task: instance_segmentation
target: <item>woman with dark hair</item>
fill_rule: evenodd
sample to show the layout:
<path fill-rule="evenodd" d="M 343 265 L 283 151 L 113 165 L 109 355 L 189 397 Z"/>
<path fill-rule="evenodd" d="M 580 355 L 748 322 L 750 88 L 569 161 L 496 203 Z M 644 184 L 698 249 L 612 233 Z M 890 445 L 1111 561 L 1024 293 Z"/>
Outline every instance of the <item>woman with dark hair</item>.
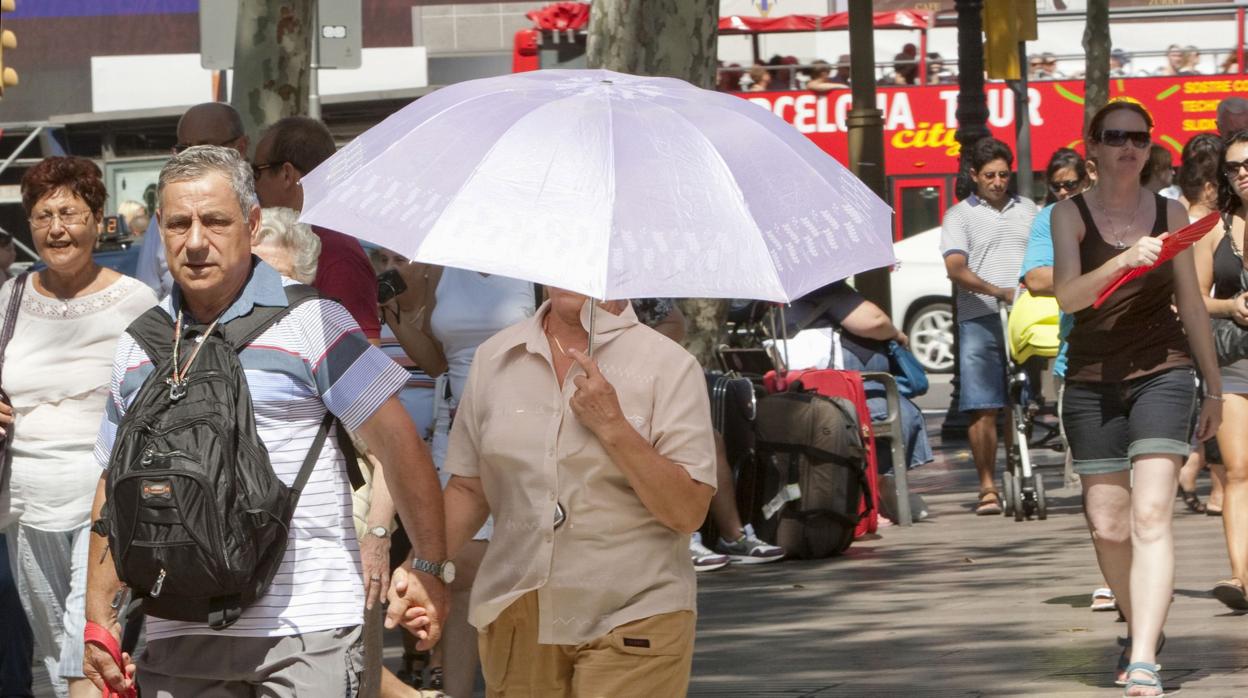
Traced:
<path fill-rule="evenodd" d="M 1217 171 L 1218 207 L 1222 214 L 1222 223 L 1196 245 L 1196 260 L 1201 289 L 1210 315 L 1229 318 L 1248 327 L 1248 288 L 1245 284 L 1245 221 L 1248 216 L 1248 130 L 1233 134 L 1227 139 Z M 1248 419 L 1248 360 L 1240 360 L 1221 368 L 1221 377 L 1225 396 L 1223 425 L 1217 434 L 1226 474 L 1222 513 L 1232 577 L 1217 583 L 1212 592 L 1216 598 L 1234 610 L 1248 610 L 1248 595 L 1244 592 L 1248 579 L 1248 433 L 1241 427 Z"/>
<path fill-rule="evenodd" d="M 89 515 L 100 475 L 92 453 L 105 408 L 116 341 L 132 321 L 157 302 L 154 293 L 141 282 L 97 265 L 92 257 L 101 222 L 106 193 L 99 168 L 88 159 L 51 156 L 28 170 L 21 181 L 22 204 L 29 218 L 34 245 L 45 268 L 16 278 L 0 287 L 0 321 L 6 316 L 13 294 L 21 294 L 13 337 L 6 350 L 0 382 L 10 401 L 0 404 L 0 427 L 9 435 L 10 483 L 0 495 L 0 529 L 7 529 L 10 557 L 19 592 L 43 662 L 59 697 L 100 695 L 82 673 L 84 606 Z"/>
<path fill-rule="evenodd" d="M 1159 193 L 1170 198 L 1177 198 L 1177 193 L 1166 191 L 1172 186 L 1174 174 L 1172 157 L 1169 150 L 1164 146 L 1154 143 L 1149 148 L 1146 164 L 1140 175 L 1140 182 L 1143 187 L 1154 193 Z M 1171 192 L 1175 196 L 1170 196 Z"/>
<path fill-rule="evenodd" d="M 1117 289 L 1099 309 L 1092 306 L 1104 289 L 1131 268 L 1150 267 L 1158 260 L 1165 234 L 1188 224 L 1183 205 L 1144 190 L 1140 179 L 1151 140 L 1152 117 L 1138 104 L 1115 100 L 1097 111 L 1085 136 L 1089 153 L 1097 157 L 1100 178 L 1097 187 L 1054 206 L 1055 294 L 1064 312 L 1075 314 L 1075 322 L 1067 336 L 1068 355 L 1062 412 L 1076 471 L 1082 476 L 1085 510 L 1100 568 L 1128 622 L 1128 637 L 1116 671 L 1128 697 L 1163 695 L 1156 658 L 1164 637 L 1162 630 L 1173 593 L 1174 549 L 1171 521 L 1178 469 L 1190 451 L 1192 415 L 1198 400 L 1194 366 L 1205 376 L 1206 399 L 1196 423 L 1198 439 L 1211 438 L 1220 423 L 1223 398 L 1208 316 L 1198 285 L 1191 249 Z"/>

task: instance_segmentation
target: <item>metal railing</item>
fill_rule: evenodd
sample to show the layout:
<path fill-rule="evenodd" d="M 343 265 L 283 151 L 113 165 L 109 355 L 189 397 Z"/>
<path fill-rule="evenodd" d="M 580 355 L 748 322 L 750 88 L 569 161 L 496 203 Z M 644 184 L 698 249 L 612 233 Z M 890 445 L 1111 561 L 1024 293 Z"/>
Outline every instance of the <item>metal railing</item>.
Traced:
<path fill-rule="evenodd" d="M 888 439 L 890 443 L 896 499 L 896 523 L 903 526 L 909 526 L 913 524 L 909 493 L 905 439 L 902 427 L 901 398 L 894 375 L 886 372 L 861 372 L 861 376 L 864 381 L 876 381 L 884 386 L 887 405 L 887 415 L 883 420 L 872 420 L 873 436 L 877 439 Z"/>

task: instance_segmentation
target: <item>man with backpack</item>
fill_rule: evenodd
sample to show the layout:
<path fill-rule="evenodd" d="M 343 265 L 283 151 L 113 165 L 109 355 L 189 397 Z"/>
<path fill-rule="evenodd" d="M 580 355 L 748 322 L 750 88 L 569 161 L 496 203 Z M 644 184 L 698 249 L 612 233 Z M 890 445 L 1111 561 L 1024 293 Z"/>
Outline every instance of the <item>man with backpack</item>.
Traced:
<path fill-rule="evenodd" d="M 159 307 L 136 320 L 119 341 L 107 409 L 95 456 L 105 471 L 95 500 L 87 592 L 86 673 L 99 688 L 130 692 L 137 682 L 149 696 L 353 696 L 359 686 L 364 595 L 345 459 L 333 434 L 342 428 L 359 432 L 393 475 L 387 481 L 419 562 L 407 599 L 430 612 L 415 632 L 426 648 L 437 641 L 447 601 L 443 578 L 420 569 L 446 570 L 440 485 L 427 451 L 396 395 L 408 374 L 369 343 L 343 307 L 288 279 L 251 255 L 250 243 L 261 222 L 250 165 L 232 149 L 203 145 L 185 150 L 166 163 L 159 178 L 160 222 L 175 287 Z M 133 661 L 120 652 L 117 610 L 126 590 L 143 599 L 148 643 L 135 678 Z"/>

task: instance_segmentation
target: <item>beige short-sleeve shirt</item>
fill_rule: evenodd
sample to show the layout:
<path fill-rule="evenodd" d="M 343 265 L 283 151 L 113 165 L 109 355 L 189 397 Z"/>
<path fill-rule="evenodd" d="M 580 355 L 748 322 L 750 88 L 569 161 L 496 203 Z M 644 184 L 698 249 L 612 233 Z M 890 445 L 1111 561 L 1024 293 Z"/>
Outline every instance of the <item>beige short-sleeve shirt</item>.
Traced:
<path fill-rule="evenodd" d="M 495 335 L 478 348 L 455 419 L 444 467 L 457 476 L 479 477 L 495 523 L 494 534 L 472 589 L 469 622 L 483 629 L 525 592 L 538 589 L 541 644 L 579 644 L 600 637 L 621 624 L 662 613 L 696 609 L 696 579 L 688 552 L 688 536 L 662 525 L 648 510 L 592 432 L 580 424 L 568 404 L 576 389 L 572 378 L 584 371 L 574 364 L 560 391 L 541 323 L 550 307 L 546 302 L 534 316 Z M 715 451 L 705 376 L 694 358 L 677 344 L 638 322 L 630 306 L 619 315 L 596 310 L 594 358 L 615 389 L 626 418 L 662 455 L 683 467 L 694 480 L 715 486 Z M 565 509 L 567 519 L 558 530 L 553 527 L 556 501 Z M 588 303 L 581 320 L 588 327 Z"/>

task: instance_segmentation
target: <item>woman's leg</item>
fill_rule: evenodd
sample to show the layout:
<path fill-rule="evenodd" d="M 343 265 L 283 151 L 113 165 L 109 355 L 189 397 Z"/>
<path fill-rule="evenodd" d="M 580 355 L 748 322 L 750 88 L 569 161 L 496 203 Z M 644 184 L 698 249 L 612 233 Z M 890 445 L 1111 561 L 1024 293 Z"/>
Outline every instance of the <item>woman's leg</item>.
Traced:
<path fill-rule="evenodd" d="M 474 540 L 463 547 L 455 557 L 456 577 L 450 586 L 451 596 L 451 612 L 444 629 L 443 636 L 439 644 L 441 650 L 444 681 L 443 690 L 448 694 L 455 697 L 472 695 L 479 665 L 479 653 L 476 629 L 468 623 L 468 615 L 470 592 L 478 570 L 487 548 L 488 541 Z"/>
<path fill-rule="evenodd" d="M 1131 490 L 1130 473 L 1126 470 L 1103 474 L 1085 474 L 1081 476 L 1083 490 L 1084 510 L 1100 569 L 1107 584 L 1114 594 L 1119 607 L 1129 622 L 1132 617 L 1131 612 L 1132 599 L 1131 574 L 1133 559 L 1131 528 Z M 1133 634 L 1129 625 L 1127 635 Z"/>
<path fill-rule="evenodd" d="M 732 470 L 727 457 L 725 444 L 722 435 L 715 433 L 717 487 L 709 508 L 717 529 L 719 537 L 730 541 L 739 539 L 743 532 L 743 527 L 738 508 Z"/>
<path fill-rule="evenodd" d="M 1222 513 L 1232 576 L 1242 584 L 1248 584 L 1248 435 L 1243 426 L 1248 421 L 1248 395 L 1227 394 L 1223 407 L 1223 424 L 1218 433 L 1226 477 L 1222 507 Z"/>
<path fill-rule="evenodd" d="M 1172 598 L 1174 585 L 1174 551 L 1172 525 L 1174 494 L 1177 483 L 1177 472 L 1183 459 L 1174 455 L 1147 455 L 1138 457 L 1133 461 L 1134 479 L 1131 500 L 1131 531 L 1133 555 L 1130 578 L 1131 606 L 1127 614 L 1132 636 L 1131 661 L 1155 663 L 1157 642 L 1161 634 Z"/>

